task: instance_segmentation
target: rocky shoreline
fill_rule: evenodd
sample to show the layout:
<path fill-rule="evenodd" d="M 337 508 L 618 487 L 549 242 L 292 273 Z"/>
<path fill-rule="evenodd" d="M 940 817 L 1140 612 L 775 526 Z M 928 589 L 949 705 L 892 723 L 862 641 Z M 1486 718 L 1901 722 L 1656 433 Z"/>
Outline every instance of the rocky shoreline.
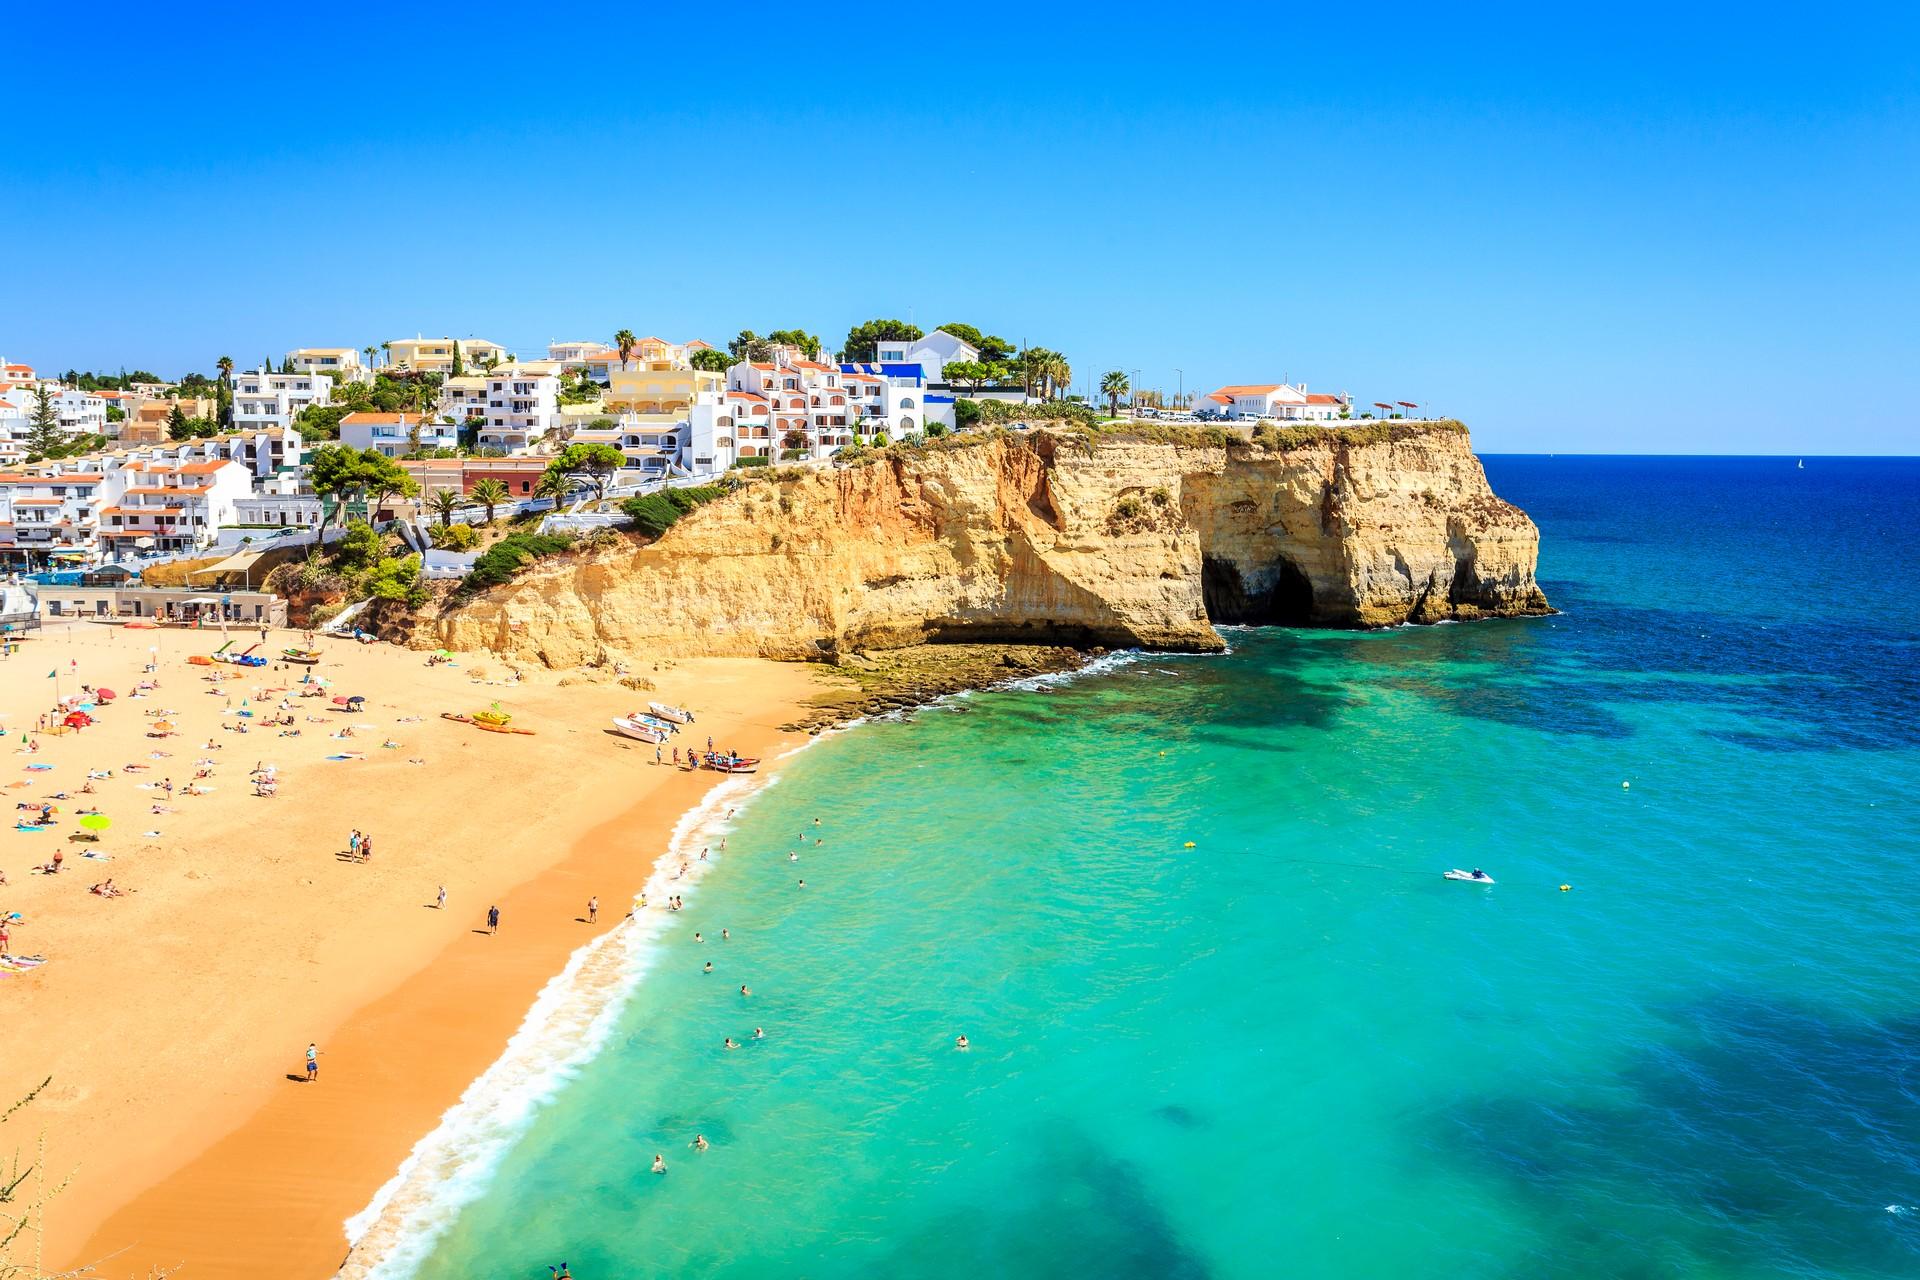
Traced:
<path fill-rule="evenodd" d="M 956 693 L 995 686 L 1039 675 L 1078 671 L 1108 650 L 1050 646 L 951 643 L 914 645 L 895 649 L 853 652 L 832 664 L 822 664 L 822 677 L 835 686 L 812 699 L 802 715 L 781 727 L 783 731 L 803 731 L 814 735 L 860 719 L 908 711 Z"/>

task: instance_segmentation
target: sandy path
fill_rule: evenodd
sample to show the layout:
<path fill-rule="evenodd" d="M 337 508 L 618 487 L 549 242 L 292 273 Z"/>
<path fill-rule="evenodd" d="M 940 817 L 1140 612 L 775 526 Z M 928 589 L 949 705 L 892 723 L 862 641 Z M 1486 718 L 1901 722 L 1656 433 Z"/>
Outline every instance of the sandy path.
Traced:
<path fill-rule="evenodd" d="M 659 691 L 640 696 L 612 684 L 534 678 L 513 688 L 475 685 L 475 669 L 500 679 L 505 667 L 485 656 L 428 669 L 419 653 L 326 640 L 321 675 L 368 700 L 364 715 L 344 716 L 326 698 L 294 700 L 300 738 L 226 730 L 256 688 L 293 686 L 304 669 L 250 671 L 216 689 L 185 656 L 210 651 L 217 636 L 79 625 L 49 630 L 0 663 L 0 795 L 36 800 L 64 788 L 60 826 L 35 835 L 0 829 L 0 909 L 24 913 L 11 950 L 48 956 L 44 967 L 0 979 L 0 1098 L 54 1077 L 32 1118 L 46 1130 L 53 1170 L 76 1172 L 49 1225 L 45 1257 L 61 1265 L 118 1252 L 104 1275 L 141 1275 L 149 1264 L 192 1263 L 188 1276 L 327 1276 L 345 1255 L 342 1220 L 362 1207 L 416 1141 L 500 1051 L 541 986 L 594 931 L 578 919 L 590 893 L 602 898 L 601 929 L 616 923 L 682 814 L 719 778 L 653 766 L 651 748 L 603 733 L 610 717 L 650 697 L 693 706 L 701 720 L 687 735 L 761 756 L 796 740 L 776 729 L 817 686 L 809 669 L 747 660 L 705 660 L 642 673 Z M 13 754 L 55 686 L 71 692 L 80 680 L 132 694 L 151 645 L 158 646 L 160 690 L 145 699 L 121 697 L 94 727 Z M 436 718 L 441 710 L 473 711 L 497 698 L 534 737 L 489 734 Z M 98 846 L 112 861 L 83 860 L 66 837 L 86 802 L 114 819 Z M 326 1052 L 319 1086 L 288 1081 L 310 1039 Z M 246 773 L 260 759 L 279 766 L 280 795 L 255 798 Z M 215 760 L 211 795 L 178 795 L 200 759 Z M 146 710 L 175 709 L 178 737 L 148 739 Z M 343 859 L 350 827 L 374 833 L 371 863 Z M 108 901 L 86 891 L 109 875 L 135 894 Z M 74 794 L 90 767 L 115 770 L 89 797 Z M 29 874 L 58 847 L 69 853 L 60 876 Z M 495 901 L 504 914 L 498 938 L 474 933 Z M 175 799 L 136 786 L 170 775 Z M 448 888 L 448 910 L 430 907 L 438 884 Z M 365 760 L 326 762 L 340 751 L 365 751 Z M 279 633 L 260 652 L 298 641 Z M 353 741 L 328 736 L 351 721 Z"/>

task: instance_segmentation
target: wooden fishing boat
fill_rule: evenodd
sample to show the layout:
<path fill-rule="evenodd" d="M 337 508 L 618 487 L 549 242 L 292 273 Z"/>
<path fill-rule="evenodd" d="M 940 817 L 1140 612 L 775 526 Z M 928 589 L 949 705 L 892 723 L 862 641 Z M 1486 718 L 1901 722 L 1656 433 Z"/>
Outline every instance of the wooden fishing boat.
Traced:
<path fill-rule="evenodd" d="M 289 648 L 282 650 L 282 656 L 286 661 L 306 665 L 313 665 L 318 663 L 322 656 L 320 651 Z"/>
<path fill-rule="evenodd" d="M 731 757 L 716 753 L 708 753 L 701 757 L 702 767 L 723 773 L 734 774 L 750 774 L 756 772 L 760 762 L 758 758 Z"/>

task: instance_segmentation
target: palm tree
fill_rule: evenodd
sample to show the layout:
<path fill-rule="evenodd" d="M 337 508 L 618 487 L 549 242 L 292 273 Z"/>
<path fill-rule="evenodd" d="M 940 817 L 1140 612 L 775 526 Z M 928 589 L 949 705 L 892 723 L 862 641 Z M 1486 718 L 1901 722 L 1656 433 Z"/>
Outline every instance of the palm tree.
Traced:
<path fill-rule="evenodd" d="M 1125 371 L 1113 370 L 1103 375 L 1100 385 L 1101 394 L 1106 395 L 1110 401 L 1110 417 L 1117 417 L 1117 407 L 1118 399 L 1130 391 L 1130 381 Z"/>
<path fill-rule="evenodd" d="M 480 503 L 485 509 L 485 522 L 489 524 L 493 521 L 497 507 L 510 501 L 511 496 L 505 485 L 495 477 L 485 477 L 474 484 L 469 493 L 471 500 Z"/>
<path fill-rule="evenodd" d="M 553 500 L 557 506 L 568 498 L 577 486 L 574 476 L 558 470 L 549 469 L 536 481 L 533 492 L 535 497 Z"/>
<path fill-rule="evenodd" d="M 362 349 L 367 361 L 367 367 L 370 371 L 373 367 L 374 356 L 377 349 L 374 345 L 367 345 Z"/>
<path fill-rule="evenodd" d="M 631 330 L 623 328 L 614 335 L 614 341 L 619 352 L 621 362 L 623 366 L 628 362 L 631 352 L 637 344 L 637 339 Z"/>
<path fill-rule="evenodd" d="M 430 496 L 427 504 L 434 515 L 438 517 L 443 528 L 450 526 L 454 512 L 462 505 L 463 500 L 457 492 L 451 489 L 443 488 L 434 491 Z"/>
<path fill-rule="evenodd" d="M 391 355 L 391 341 L 384 341 L 378 345 L 384 357 L 385 364 L 390 366 L 392 362 Z"/>

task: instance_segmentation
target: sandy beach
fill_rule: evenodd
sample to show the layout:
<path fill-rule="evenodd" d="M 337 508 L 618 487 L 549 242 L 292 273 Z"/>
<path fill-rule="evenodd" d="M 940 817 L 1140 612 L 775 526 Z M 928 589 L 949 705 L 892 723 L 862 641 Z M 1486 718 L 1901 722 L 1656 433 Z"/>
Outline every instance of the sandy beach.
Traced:
<path fill-rule="evenodd" d="M 422 653 L 325 639 L 319 667 L 205 668 L 185 661 L 220 644 L 219 635 L 74 624 L 40 632 L 0 665 L 6 787 L 17 804 L 54 804 L 56 821 L 47 831 L 0 830 L 0 911 L 19 913 L 9 950 L 46 963 L 0 977 L 6 1020 L 0 1099 L 52 1080 L 15 1138 L 45 1135 L 51 1172 L 73 1179 L 50 1213 L 42 1258 L 48 1270 L 107 1259 L 98 1274 L 119 1277 L 186 1263 L 191 1276 L 329 1276 L 347 1254 L 343 1227 L 501 1050 L 540 989 L 575 949 L 616 924 L 666 848 L 673 826 L 722 776 L 655 766 L 652 747 L 608 734 L 609 718 L 653 699 L 691 707 L 699 718 L 679 739 L 773 757 L 803 738 L 779 729 L 820 686 L 812 668 L 744 659 L 687 661 L 634 671 L 656 688 L 639 694 L 605 678 L 528 673 L 522 681 L 486 654 L 429 668 Z M 39 713 L 83 682 L 118 692 L 91 727 L 60 735 L 33 733 Z M 497 702 L 535 736 L 493 734 L 438 718 Z M 81 808 L 96 808 L 113 822 L 94 844 L 69 842 Z M 248 775 L 260 763 L 276 765 L 277 795 L 257 796 Z M 263 722 L 290 698 L 297 738 Z M 318 1083 L 299 1079 L 308 1042 L 322 1049 Z M 370 861 L 347 856 L 352 829 L 373 835 Z M 331 682 L 323 697 L 297 697 L 308 669 Z M 276 655 L 300 636 L 274 633 L 258 652 Z M 88 890 L 110 878 L 126 895 L 107 899 Z M 149 659 L 160 687 L 135 696 Z M 332 701 L 350 694 L 366 698 L 355 715 Z M 37 872 L 59 850 L 65 854 L 59 875 Z M 161 711 L 177 733 L 148 736 Z M 484 929 L 491 905 L 502 910 L 498 935 Z M 591 895 L 601 902 L 597 925 L 584 920 Z M 237 649 L 260 639 L 236 628 Z"/>

